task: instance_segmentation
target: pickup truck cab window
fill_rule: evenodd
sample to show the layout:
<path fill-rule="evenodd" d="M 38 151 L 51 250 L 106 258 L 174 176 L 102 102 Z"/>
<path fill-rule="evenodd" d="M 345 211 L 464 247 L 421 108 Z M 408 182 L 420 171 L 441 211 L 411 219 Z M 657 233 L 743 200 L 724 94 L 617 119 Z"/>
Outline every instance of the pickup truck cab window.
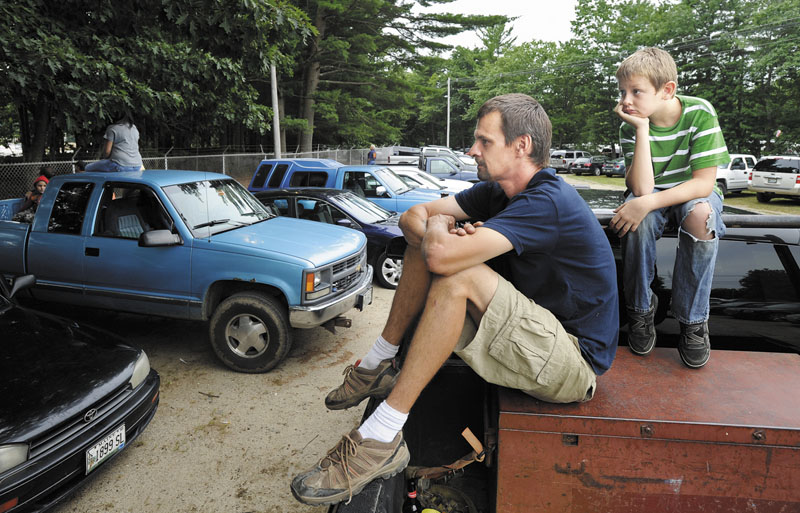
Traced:
<path fill-rule="evenodd" d="M 437 159 L 431 162 L 431 167 L 430 172 L 435 175 L 450 175 L 455 173 L 459 170 L 446 161 Z"/>
<path fill-rule="evenodd" d="M 268 186 L 272 188 L 280 186 L 287 171 L 289 167 L 288 164 L 278 164 L 275 168 L 275 170 L 270 177 Z M 263 183 L 260 185 L 263 186 Z"/>
<path fill-rule="evenodd" d="M 93 189 L 93 184 L 85 182 L 71 182 L 63 185 L 57 194 L 48 224 L 48 232 L 53 233 L 62 233 L 80 235 L 86 211 L 87 205 Z"/>
<path fill-rule="evenodd" d="M 137 240 L 143 232 L 155 230 L 172 230 L 173 222 L 151 189 L 146 187 L 124 184 L 107 184 L 104 189 L 93 235 Z"/>
<path fill-rule="evenodd" d="M 263 187 L 270 172 L 272 168 L 272 164 L 262 164 L 257 170 L 253 178 L 252 183 L 252 187 L 259 188 Z"/>
<path fill-rule="evenodd" d="M 250 225 L 270 218 L 275 217 L 242 186 L 233 180 L 209 180 L 179 184 L 165 187 L 163 189 L 195 238 L 203 238 L 238 227 Z"/>
<path fill-rule="evenodd" d="M 294 187 L 321 187 L 325 186 L 328 174 L 324 172 L 297 172 L 292 175 L 289 186 Z M 278 173 L 280 169 L 276 169 L 276 173 Z"/>

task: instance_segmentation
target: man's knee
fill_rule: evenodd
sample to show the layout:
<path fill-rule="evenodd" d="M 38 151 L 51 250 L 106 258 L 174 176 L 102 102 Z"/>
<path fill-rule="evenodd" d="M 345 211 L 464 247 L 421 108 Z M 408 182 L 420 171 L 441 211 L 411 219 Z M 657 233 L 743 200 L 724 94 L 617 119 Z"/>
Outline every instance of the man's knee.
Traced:
<path fill-rule="evenodd" d="M 448 276 L 433 275 L 429 297 L 433 296 L 450 300 L 468 300 L 476 306 L 481 312 L 485 310 L 492 298 L 497 288 L 498 276 L 491 268 L 484 264 L 479 264 Z"/>

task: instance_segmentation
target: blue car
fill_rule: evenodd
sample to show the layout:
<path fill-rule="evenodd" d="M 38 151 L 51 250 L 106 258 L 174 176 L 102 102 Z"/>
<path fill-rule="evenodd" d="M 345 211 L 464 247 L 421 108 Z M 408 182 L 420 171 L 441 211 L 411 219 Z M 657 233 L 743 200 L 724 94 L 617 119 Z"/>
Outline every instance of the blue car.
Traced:
<path fill-rule="evenodd" d="M 387 255 L 387 248 L 390 242 L 394 241 L 393 250 L 397 250 L 397 243 L 404 247 L 405 243 L 402 232 L 398 226 L 399 214 L 387 210 L 347 190 L 327 188 L 301 188 L 297 189 L 274 189 L 255 193 L 256 198 L 271 209 L 278 215 L 334 224 L 355 229 L 363 232 L 367 239 L 367 258 L 375 270 L 375 277 L 381 286 L 392 289 L 396 288 L 402 273 L 402 258 L 392 258 Z"/>

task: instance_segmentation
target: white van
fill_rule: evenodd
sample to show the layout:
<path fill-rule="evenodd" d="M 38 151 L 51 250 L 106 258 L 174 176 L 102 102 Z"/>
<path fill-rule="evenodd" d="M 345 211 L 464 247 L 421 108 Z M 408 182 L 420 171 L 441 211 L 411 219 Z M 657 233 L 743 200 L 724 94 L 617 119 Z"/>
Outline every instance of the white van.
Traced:
<path fill-rule="evenodd" d="M 558 171 L 567 171 L 571 163 L 577 158 L 588 157 L 593 157 L 590 153 L 578 150 L 554 150 L 550 156 L 550 166 Z"/>
<path fill-rule="evenodd" d="M 716 178 L 717 184 L 723 194 L 730 192 L 736 192 L 746 190 L 748 186 L 748 177 L 757 160 L 753 155 L 745 154 L 730 154 L 731 161 L 726 164 L 720 164 L 717 169 Z"/>

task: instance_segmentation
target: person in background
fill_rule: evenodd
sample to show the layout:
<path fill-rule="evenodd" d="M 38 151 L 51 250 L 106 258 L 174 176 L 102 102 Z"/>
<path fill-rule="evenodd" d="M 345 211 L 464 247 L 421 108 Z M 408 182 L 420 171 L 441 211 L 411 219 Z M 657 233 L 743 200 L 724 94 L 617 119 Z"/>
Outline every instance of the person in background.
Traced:
<path fill-rule="evenodd" d="M 132 114 L 127 111 L 115 122 L 107 127 L 105 134 L 101 160 L 87 164 L 85 171 L 105 171 L 109 172 L 138 171 L 144 167 L 139 150 L 139 132 L 134 123 Z"/>
<path fill-rule="evenodd" d="M 37 209 L 43 194 L 49 182 L 49 178 L 43 174 L 34 179 L 32 190 L 25 193 L 24 200 L 18 212 L 12 218 L 13 221 L 31 223 L 34 215 Z"/>
<path fill-rule="evenodd" d="M 370 146 L 370 150 L 368 153 L 367 159 L 367 163 L 368 165 L 372 165 L 376 163 L 377 155 L 376 149 L 374 144 Z"/>

